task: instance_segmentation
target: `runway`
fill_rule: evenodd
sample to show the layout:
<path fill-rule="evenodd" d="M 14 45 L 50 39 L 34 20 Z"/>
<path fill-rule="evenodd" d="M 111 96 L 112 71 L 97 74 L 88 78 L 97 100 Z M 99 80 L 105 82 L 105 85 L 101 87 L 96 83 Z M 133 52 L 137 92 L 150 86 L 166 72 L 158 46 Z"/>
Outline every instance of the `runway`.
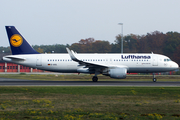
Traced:
<path fill-rule="evenodd" d="M 26 80 L 14 79 L 0 78 L 0 86 L 143 86 L 156 87 L 160 86 L 169 87 L 167 86 L 171 87 L 175 86 L 176 87 L 180 87 L 180 82 L 161 82 L 141 81 L 100 81 L 96 82 L 88 81 L 42 81 L 30 80 Z"/>

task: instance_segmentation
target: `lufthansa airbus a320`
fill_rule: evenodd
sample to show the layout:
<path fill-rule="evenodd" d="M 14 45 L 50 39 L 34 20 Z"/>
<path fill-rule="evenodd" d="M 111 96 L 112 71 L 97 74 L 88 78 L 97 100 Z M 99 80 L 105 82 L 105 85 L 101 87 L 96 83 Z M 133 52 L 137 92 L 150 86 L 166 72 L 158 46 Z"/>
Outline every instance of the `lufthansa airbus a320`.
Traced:
<path fill-rule="evenodd" d="M 81 73 L 94 74 L 93 78 L 92 79 L 93 83 L 98 81 L 98 79 L 97 75 L 102 74 L 108 76 L 112 77 L 110 78 L 122 79 L 126 78 L 126 74 L 129 73 L 152 73 L 172 71 L 177 69 L 179 68 L 178 64 L 174 62 L 168 57 L 163 55 L 150 53 L 145 54 L 134 54 L 130 53 L 120 54 L 79 54 L 75 53 L 71 50 L 67 49 L 68 54 L 41 54 L 34 50 L 25 39 L 18 31 L 14 26 L 6 26 L 6 29 L 12 53 L 12 55 L 8 55 L 3 57 L 2 59 L 7 62 L 11 62 L 17 64 L 24 65 L 30 67 L 48 71 L 66 73 Z M 153 81 L 156 82 L 156 78 L 153 74 Z"/>

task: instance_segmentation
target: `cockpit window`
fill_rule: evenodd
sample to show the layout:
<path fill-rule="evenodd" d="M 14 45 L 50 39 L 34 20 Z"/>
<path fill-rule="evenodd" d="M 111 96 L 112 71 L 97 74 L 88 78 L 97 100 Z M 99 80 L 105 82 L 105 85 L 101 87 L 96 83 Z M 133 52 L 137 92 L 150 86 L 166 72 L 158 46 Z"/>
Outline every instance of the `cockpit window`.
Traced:
<path fill-rule="evenodd" d="M 164 63 L 165 62 L 171 61 L 171 59 L 164 59 Z"/>

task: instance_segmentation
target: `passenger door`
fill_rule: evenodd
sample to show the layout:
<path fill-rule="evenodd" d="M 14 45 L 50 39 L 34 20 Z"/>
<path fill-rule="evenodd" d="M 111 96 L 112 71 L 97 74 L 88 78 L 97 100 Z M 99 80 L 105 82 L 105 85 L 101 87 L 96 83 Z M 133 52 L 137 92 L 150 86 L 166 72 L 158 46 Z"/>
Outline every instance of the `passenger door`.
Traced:
<path fill-rule="evenodd" d="M 153 66 L 158 66 L 158 57 L 153 57 Z"/>
<path fill-rule="evenodd" d="M 36 61 L 36 66 L 42 66 L 42 57 L 43 56 L 39 55 L 35 58 L 37 58 Z"/>

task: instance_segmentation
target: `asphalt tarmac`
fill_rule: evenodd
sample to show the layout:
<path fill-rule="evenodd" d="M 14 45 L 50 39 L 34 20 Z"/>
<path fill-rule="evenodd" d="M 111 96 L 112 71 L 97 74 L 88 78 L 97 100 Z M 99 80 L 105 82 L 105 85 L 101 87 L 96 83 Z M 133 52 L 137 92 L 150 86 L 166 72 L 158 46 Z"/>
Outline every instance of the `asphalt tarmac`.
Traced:
<path fill-rule="evenodd" d="M 100 81 L 96 82 L 88 81 L 42 81 L 30 80 L 26 80 L 14 79 L 0 78 L 0 86 L 141 86 L 156 87 L 160 86 L 173 87 L 180 87 L 180 82 L 161 82 L 141 81 Z"/>

